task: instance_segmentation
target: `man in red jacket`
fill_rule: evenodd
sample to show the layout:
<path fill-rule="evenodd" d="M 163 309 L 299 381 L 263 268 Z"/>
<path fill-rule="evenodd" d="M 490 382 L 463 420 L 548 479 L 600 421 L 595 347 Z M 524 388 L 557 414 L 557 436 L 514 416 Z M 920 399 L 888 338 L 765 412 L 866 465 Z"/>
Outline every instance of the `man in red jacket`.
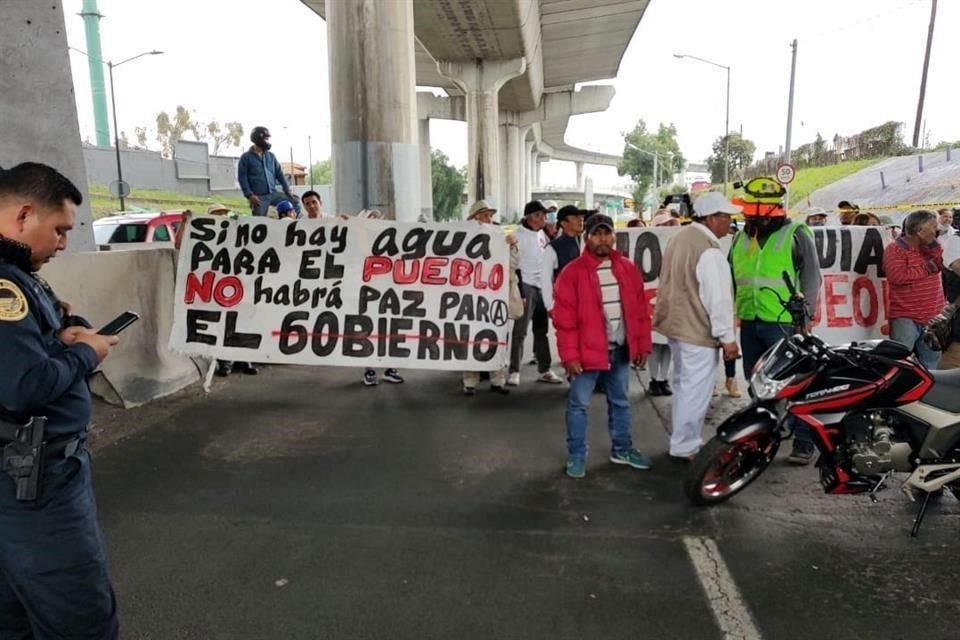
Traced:
<path fill-rule="evenodd" d="M 610 461 L 638 469 L 650 469 L 653 462 L 633 448 L 630 427 L 631 413 L 628 395 L 630 363 L 644 365 L 652 347 L 650 314 L 641 273 L 631 261 L 613 249 L 615 242 L 614 223 L 607 215 L 593 214 L 585 222 L 585 252 L 565 267 L 555 285 L 552 316 L 559 353 L 570 381 L 566 412 L 568 460 L 565 473 L 574 479 L 585 476 L 587 411 L 595 385 L 600 377 L 605 382 L 611 447 Z"/>

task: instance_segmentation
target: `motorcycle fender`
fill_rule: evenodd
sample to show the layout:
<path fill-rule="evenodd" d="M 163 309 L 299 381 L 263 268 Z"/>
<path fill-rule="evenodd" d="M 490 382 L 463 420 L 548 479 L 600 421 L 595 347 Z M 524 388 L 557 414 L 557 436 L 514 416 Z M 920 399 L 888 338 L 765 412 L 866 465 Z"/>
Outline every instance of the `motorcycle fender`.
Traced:
<path fill-rule="evenodd" d="M 755 436 L 758 432 L 772 432 L 777 430 L 778 422 L 776 413 L 770 408 L 757 404 L 753 404 L 726 419 L 717 429 L 717 437 L 725 442 L 732 443 Z"/>

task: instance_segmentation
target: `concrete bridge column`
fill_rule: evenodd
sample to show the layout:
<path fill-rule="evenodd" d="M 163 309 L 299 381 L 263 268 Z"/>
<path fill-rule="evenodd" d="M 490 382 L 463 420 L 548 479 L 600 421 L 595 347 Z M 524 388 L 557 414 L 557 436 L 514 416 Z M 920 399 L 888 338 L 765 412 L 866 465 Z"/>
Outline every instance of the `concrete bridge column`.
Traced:
<path fill-rule="evenodd" d="M 7 168 L 25 161 L 41 162 L 55 168 L 76 184 L 84 196 L 84 203 L 79 207 L 75 227 L 70 235 L 68 250 L 86 251 L 95 249 L 86 174 L 68 54 L 64 15 L 61 3 L 5 2 L 2 9 L 3 18 L 0 22 L 0 123 L 4 123 L 4 140 L 0 147 L 0 166 Z"/>
<path fill-rule="evenodd" d="M 541 177 L 541 164 L 540 155 L 538 152 L 534 152 L 534 182 L 533 186 L 534 190 L 538 190 L 542 188 Z"/>
<path fill-rule="evenodd" d="M 432 175 L 432 171 L 430 131 L 430 120 L 426 118 L 419 120 L 419 130 L 418 139 L 420 159 L 420 214 L 423 219 L 429 221 L 433 221 Z"/>
<path fill-rule="evenodd" d="M 375 208 L 382 211 L 386 219 L 415 222 L 421 213 L 420 152 L 418 138 L 414 48 L 414 21 L 412 0 L 340 0 L 326 4 L 327 15 L 334 188 L 338 212 L 353 214 L 364 208 Z"/>
<path fill-rule="evenodd" d="M 502 155 L 501 171 L 503 190 L 503 205 L 501 211 L 501 218 L 508 221 L 521 216 L 524 203 L 523 198 L 523 160 L 520 128 L 513 125 L 504 125 L 502 128 L 504 145 Z"/>
<path fill-rule="evenodd" d="M 532 140 L 524 143 L 524 201 L 528 202 L 532 200 L 532 195 L 534 179 L 534 171 L 535 159 L 533 148 L 535 143 Z"/>
<path fill-rule="evenodd" d="M 584 191 L 584 178 L 583 174 L 584 166 L 584 162 L 575 162 L 576 172 L 576 187 L 577 191 Z"/>
<path fill-rule="evenodd" d="M 465 63 L 438 61 L 438 69 L 441 74 L 455 82 L 466 96 L 466 117 L 468 125 L 468 200 L 473 201 L 481 199 L 492 200 L 502 198 L 500 185 L 499 124 L 498 91 L 507 81 L 522 74 L 526 68 L 526 62 L 524 58 L 497 61 L 483 60 Z M 489 203 L 495 207 L 503 206 L 503 201 Z"/>

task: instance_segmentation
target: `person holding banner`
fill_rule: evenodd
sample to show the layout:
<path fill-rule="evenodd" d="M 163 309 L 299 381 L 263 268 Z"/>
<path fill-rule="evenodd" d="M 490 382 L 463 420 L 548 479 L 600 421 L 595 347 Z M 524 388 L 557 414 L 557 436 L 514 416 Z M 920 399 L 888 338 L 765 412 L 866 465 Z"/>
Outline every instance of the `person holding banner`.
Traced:
<path fill-rule="evenodd" d="M 932 211 L 919 210 L 909 214 L 903 222 L 903 234 L 885 248 L 883 258 L 883 267 L 889 287 L 889 305 L 890 337 L 912 349 L 922 364 L 929 369 L 936 368 L 939 356 L 923 341 L 922 336 L 928 322 L 940 313 L 944 305 L 944 293 L 941 273 L 944 268 L 944 248 L 938 241 L 938 218 Z"/>
<path fill-rule="evenodd" d="M 782 276 L 785 272 L 810 305 L 817 303 L 821 280 L 819 258 L 811 229 L 804 224 L 791 221 L 787 216 L 782 203 L 784 188 L 770 178 L 753 178 L 744 188 L 745 196 L 736 202 L 744 204 L 745 230 L 733 237 L 729 257 L 734 279 L 736 311 L 740 322 L 740 341 L 745 375 L 749 378 L 756 364 L 765 352 L 793 330 L 780 299 L 787 300 L 790 295 Z M 797 420 L 794 429 L 795 438 L 788 462 L 803 465 L 812 463 L 817 452 L 809 427 Z"/>
<path fill-rule="evenodd" d="M 470 207 L 467 220 L 476 222 L 480 224 L 493 224 L 497 209 L 492 208 L 483 200 L 479 200 Z M 508 395 L 510 390 L 506 388 L 506 372 L 504 368 L 489 372 L 490 386 L 490 391 L 504 395 Z M 481 372 L 463 372 L 462 381 L 464 395 L 474 396 L 481 379 Z M 507 244 L 516 245 L 516 238 L 507 235 Z M 511 285 L 511 296 L 513 291 Z"/>
<path fill-rule="evenodd" d="M 669 455 L 681 461 L 691 461 L 703 444 L 702 431 L 716 376 L 718 347 L 722 349 L 724 361 L 733 362 L 739 357 L 734 324 L 733 291 L 730 273 L 719 240 L 729 233 L 731 216 L 743 211 L 718 192 L 707 192 L 694 202 L 693 223 L 684 228 L 667 246 L 662 263 L 654 321 L 655 330 L 668 338 L 674 366 L 674 397 Z"/>
<path fill-rule="evenodd" d="M 651 328 L 648 302 L 641 273 L 633 262 L 615 250 L 614 222 L 607 215 L 595 214 L 586 219 L 585 253 L 564 268 L 556 282 L 553 315 L 559 353 L 570 381 L 566 410 L 568 460 L 566 466 L 566 474 L 573 478 L 584 478 L 586 468 L 587 410 L 598 379 L 604 380 L 608 411 L 608 425 L 611 441 L 610 462 L 642 470 L 652 468 L 652 461 L 633 448 L 630 428 L 631 414 L 628 392 L 630 364 L 644 365 L 651 350 Z"/>

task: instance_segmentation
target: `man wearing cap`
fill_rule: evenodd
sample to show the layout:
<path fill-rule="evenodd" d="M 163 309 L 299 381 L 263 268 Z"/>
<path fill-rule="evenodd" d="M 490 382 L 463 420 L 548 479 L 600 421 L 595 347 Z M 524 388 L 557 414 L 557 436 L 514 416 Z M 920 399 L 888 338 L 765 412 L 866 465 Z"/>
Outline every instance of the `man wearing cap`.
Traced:
<path fill-rule="evenodd" d="M 299 213 L 295 208 L 293 203 L 288 200 L 281 200 L 276 206 L 277 213 L 279 219 L 298 219 Z"/>
<path fill-rule="evenodd" d="M 746 208 L 744 212 L 746 220 L 743 231 L 734 237 L 728 258 L 733 272 L 737 315 L 740 321 L 740 343 L 743 354 L 743 368 L 748 380 L 756 364 L 764 353 L 794 329 L 780 301 L 788 299 L 790 295 L 781 275 L 786 272 L 810 308 L 817 303 L 821 279 L 819 260 L 812 231 L 805 224 L 792 222 L 786 215 L 781 202 Z M 788 459 L 789 463 L 803 465 L 813 462 L 816 452 L 809 426 L 795 420 L 793 449 Z"/>
<path fill-rule="evenodd" d="M 546 209 L 540 201 L 531 201 L 525 205 L 523 221 L 517 227 L 515 233 L 518 242 L 520 290 L 526 306 L 525 314 L 515 322 L 512 334 L 510 369 L 507 385 L 515 386 L 519 385 L 520 377 L 519 373 L 527 331 L 532 320 L 534 349 L 539 375 L 536 381 L 552 384 L 562 384 L 563 380 L 551 370 L 551 352 L 547 335 L 549 321 L 540 286 L 543 256 L 547 241 L 543 231 L 546 221 Z"/>
<path fill-rule="evenodd" d="M 547 245 L 543 253 L 543 265 L 541 271 L 541 290 L 545 306 L 548 312 L 552 311 L 553 303 L 553 291 L 554 283 L 562 270 L 565 266 L 580 256 L 582 249 L 582 237 L 584 221 L 587 212 L 573 205 L 566 205 L 557 212 L 557 218 L 561 233 Z"/>
<path fill-rule="evenodd" d="M 852 224 L 853 219 L 860 211 L 859 206 L 848 201 L 844 200 L 838 203 L 837 208 L 841 225 L 848 226 Z"/>
<path fill-rule="evenodd" d="M 572 478 L 584 478 L 586 466 L 587 409 L 598 380 L 603 380 L 608 408 L 608 428 L 611 440 L 610 462 L 638 469 L 650 469 L 653 462 L 633 448 L 630 429 L 631 411 L 628 394 L 630 363 L 643 366 L 651 349 L 651 329 L 648 303 L 642 276 L 633 262 L 615 250 L 614 222 L 606 215 L 594 214 L 585 221 L 585 252 L 563 269 L 556 283 L 553 316 L 559 353 L 570 381 L 566 410 L 568 460 L 565 473 Z"/>
<path fill-rule="evenodd" d="M 497 210 L 491 207 L 483 200 L 479 200 L 470 207 L 467 220 L 476 222 L 480 224 L 494 224 L 494 217 Z M 504 368 L 489 372 L 490 386 L 490 391 L 504 395 L 510 394 L 506 386 L 506 372 Z M 462 378 L 463 391 L 466 396 L 473 396 L 476 392 L 476 388 L 479 384 L 481 379 L 481 372 L 464 372 Z M 515 269 L 515 247 L 517 240 L 513 235 L 507 235 L 506 239 L 511 248 L 511 267 Z M 510 292 L 511 302 L 510 307 L 514 307 L 514 291 L 516 287 L 515 276 L 511 276 Z"/>
<path fill-rule="evenodd" d="M 825 226 L 828 218 L 828 214 L 826 210 L 820 207 L 810 207 L 803 212 L 807 226 L 814 227 Z"/>
<path fill-rule="evenodd" d="M 547 212 L 546 221 L 544 232 L 548 239 L 549 242 L 557 238 L 559 234 L 558 229 L 558 206 L 556 202 L 552 200 L 543 200 L 543 205 Z"/>
<path fill-rule="evenodd" d="M 691 460 L 702 445 L 702 430 L 716 376 L 718 347 L 722 349 L 724 359 L 730 361 L 739 357 L 734 326 L 733 289 L 729 268 L 719 240 L 729 233 L 732 214 L 741 212 L 742 208 L 732 204 L 719 192 L 707 192 L 694 202 L 693 223 L 682 229 L 666 247 L 661 268 L 654 321 L 655 330 L 668 338 L 674 367 L 674 397 L 669 455 L 681 460 Z"/>

